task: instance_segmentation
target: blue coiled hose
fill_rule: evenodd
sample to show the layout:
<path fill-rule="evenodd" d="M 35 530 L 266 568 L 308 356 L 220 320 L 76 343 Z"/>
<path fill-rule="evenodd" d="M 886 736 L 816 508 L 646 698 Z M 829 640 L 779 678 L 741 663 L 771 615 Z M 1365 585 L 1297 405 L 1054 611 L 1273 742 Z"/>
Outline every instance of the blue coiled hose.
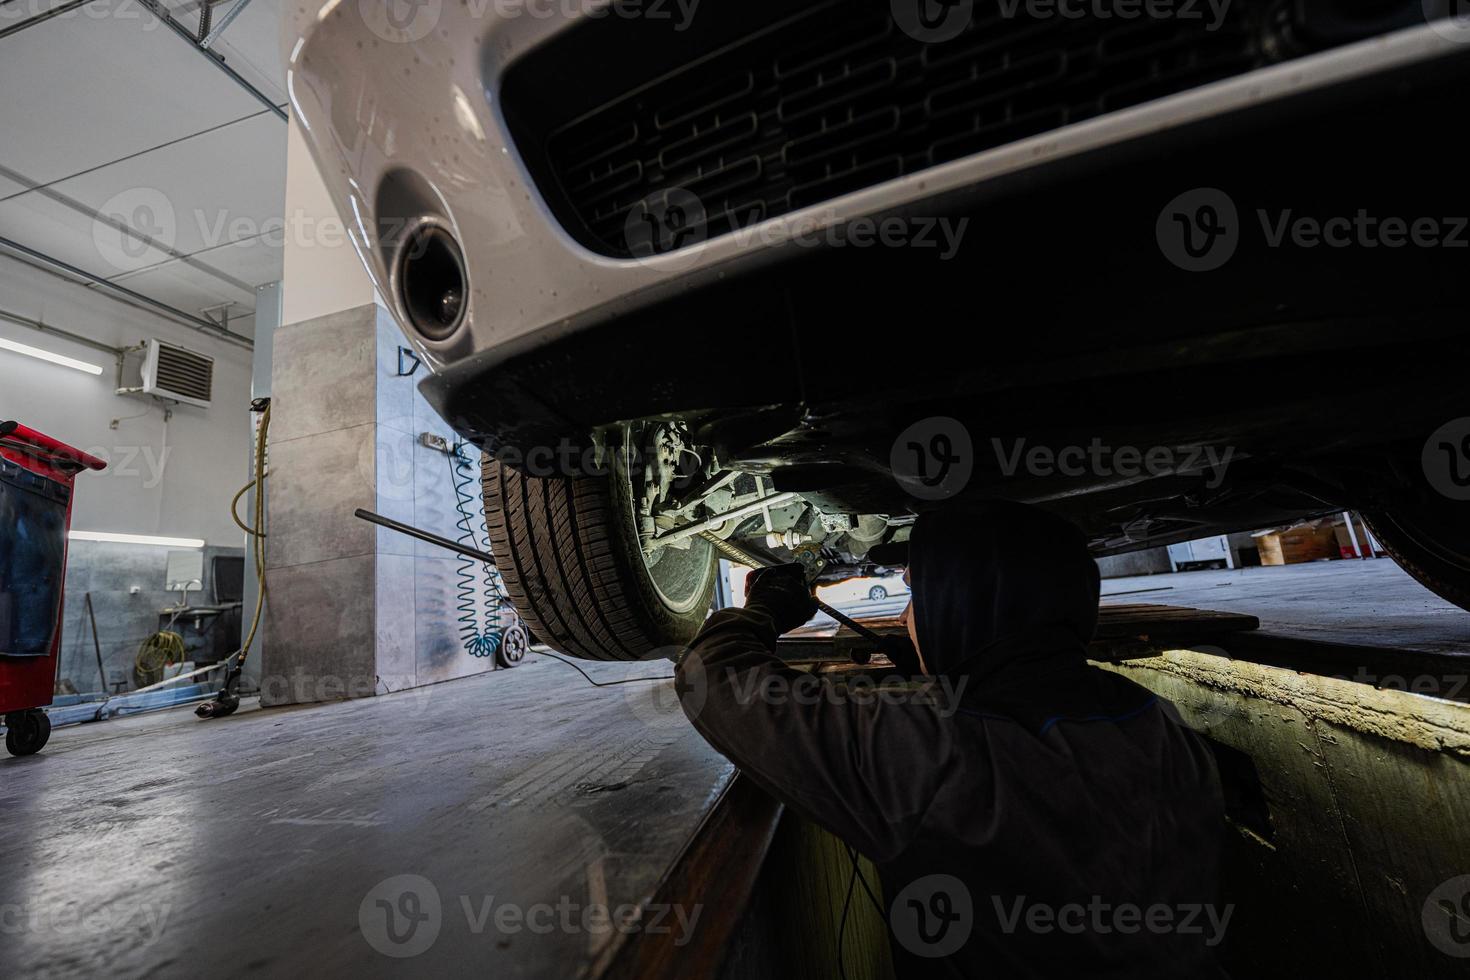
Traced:
<path fill-rule="evenodd" d="M 457 610 L 461 636 L 465 651 L 474 657 L 493 658 L 499 652 L 506 628 L 503 619 L 510 602 L 501 585 L 499 573 L 493 566 L 462 556 L 458 570 Z M 478 530 L 473 516 L 476 497 L 467 488 L 478 485 L 474 464 L 466 454 L 464 444 L 453 446 L 448 456 L 455 490 L 460 543 L 489 552 L 488 528 L 484 522 L 482 504 Z M 480 565 L 482 580 L 476 578 L 475 565 Z M 476 609 L 483 603 L 483 613 Z M 481 628 L 482 614 L 486 627 Z"/>

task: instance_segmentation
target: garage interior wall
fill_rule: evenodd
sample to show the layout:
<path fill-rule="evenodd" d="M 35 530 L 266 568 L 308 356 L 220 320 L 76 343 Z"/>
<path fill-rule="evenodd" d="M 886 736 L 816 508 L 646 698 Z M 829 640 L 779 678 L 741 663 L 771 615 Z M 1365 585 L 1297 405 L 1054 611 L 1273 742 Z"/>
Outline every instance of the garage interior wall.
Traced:
<path fill-rule="evenodd" d="M 261 661 L 261 703 L 271 705 L 371 696 L 491 670 L 495 660 L 469 654 L 462 643 L 464 605 L 478 628 L 487 629 L 485 581 L 477 564 L 468 582 L 461 580 L 461 560 L 443 550 L 356 519 L 356 508 L 372 510 L 451 539 L 460 539 L 464 520 L 483 536 L 477 451 L 466 449 L 464 499 L 457 497 L 451 457 L 423 442 L 426 434 L 453 445 L 457 437 L 416 390 L 427 371 L 399 353 L 404 340 L 344 236 L 337 235 L 338 217 L 293 120 L 287 142 L 286 213 L 298 217 L 302 227 L 331 229 L 334 233 L 285 240 L 282 323 L 273 336 L 267 563 L 268 596 Z"/>
<path fill-rule="evenodd" d="M 8 352 L 0 352 L 0 413 L 108 461 L 108 470 L 79 478 L 73 529 L 202 538 L 210 544 L 240 546 L 242 536 L 228 515 L 228 502 L 248 476 L 250 351 L 208 336 L 41 271 L 30 265 L 0 254 L 0 310 L 46 323 L 115 347 L 132 346 L 155 337 L 215 358 L 213 404 L 207 408 L 170 403 L 171 419 L 164 423 L 164 406 L 146 398 L 116 395 L 115 363 L 109 355 L 0 317 L 0 337 L 98 365 L 104 370 L 99 377 Z"/>
<path fill-rule="evenodd" d="M 207 577 L 212 556 L 243 553 L 243 536 L 227 514 L 230 499 L 248 477 L 250 350 L 202 334 L 9 257 L 0 256 L 0 312 L 48 324 L 118 348 L 156 337 L 215 358 L 213 404 L 205 408 L 116 394 L 115 363 L 111 355 L 0 316 L 0 337 L 100 366 L 103 374 L 93 375 L 0 350 L 0 417 L 14 419 L 108 461 L 108 469 L 79 476 L 72 525 L 75 530 L 204 539 Z M 131 679 L 131 667 L 139 644 L 159 627 L 159 610 L 178 601 L 181 595 L 164 591 L 168 548 L 151 545 L 73 542 L 69 553 L 65 597 L 65 633 L 59 677 L 83 693 Z M 103 665 L 99 672 L 84 600 L 91 592 Z"/>

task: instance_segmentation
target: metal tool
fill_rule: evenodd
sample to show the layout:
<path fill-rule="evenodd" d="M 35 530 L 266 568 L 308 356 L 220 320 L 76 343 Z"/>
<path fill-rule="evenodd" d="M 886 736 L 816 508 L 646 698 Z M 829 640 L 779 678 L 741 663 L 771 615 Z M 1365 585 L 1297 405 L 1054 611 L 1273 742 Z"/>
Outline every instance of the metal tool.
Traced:
<path fill-rule="evenodd" d="M 494 565 L 495 557 L 488 553 L 394 520 L 364 509 L 355 509 L 354 516 L 374 524 L 393 530 L 470 558 Z"/>
<path fill-rule="evenodd" d="M 719 552 L 731 561 L 756 569 L 770 567 L 776 563 L 761 560 L 740 547 L 705 530 L 698 535 L 708 542 Z M 820 600 L 814 600 L 818 608 L 840 624 L 847 627 L 855 633 L 873 641 L 883 647 L 887 642 L 884 636 L 840 612 L 828 604 Z"/>
<path fill-rule="evenodd" d="M 368 522 L 393 530 L 473 559 L 493 564 L 495 559 L 490 554 L 364 509 L 360 508 L 354 511 L 355 516 Z M 697 535 L 709 542 L 716 550 L 730 560 L 755 569 L 769 567 L 776 563 L 760 559 L 741 548 L 706 531 Z M 843 626 L 872 641 L 882 649 L 888 648 L 888 638 L 840 612 L 822 600 L 814 600 L 818 608 Z"/>

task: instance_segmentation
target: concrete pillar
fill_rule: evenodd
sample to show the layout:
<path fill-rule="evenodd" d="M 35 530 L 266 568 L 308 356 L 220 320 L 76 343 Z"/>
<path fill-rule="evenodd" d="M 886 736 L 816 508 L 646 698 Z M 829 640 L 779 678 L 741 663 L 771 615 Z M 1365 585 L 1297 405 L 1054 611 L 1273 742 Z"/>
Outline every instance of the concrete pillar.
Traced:
<path fill-rule="evenodd" d="M 375 294 L 344 233 L 293 120 L 288 146 L 286 225 L 305 230 L 301 240 L 288 240 L 285 246 L 282 326 L 274 333 L 268 507 L 267 594 L 261 687 L 264 705 L 371 696 L 491 669 L 494 662 L 469 656 L 460 644 L 456 612 L 459 558 L 354 518 L 355 508 L 367 508 L 452 538 L 460 537 L 449 456 L 420 439 L 428 433 L 453 443 L 454 435 L 416 391 L 426 369 L 400 376 L 400 332 Z M 483 522 L 476 478 L 467 511 L 476 530 Z"/>

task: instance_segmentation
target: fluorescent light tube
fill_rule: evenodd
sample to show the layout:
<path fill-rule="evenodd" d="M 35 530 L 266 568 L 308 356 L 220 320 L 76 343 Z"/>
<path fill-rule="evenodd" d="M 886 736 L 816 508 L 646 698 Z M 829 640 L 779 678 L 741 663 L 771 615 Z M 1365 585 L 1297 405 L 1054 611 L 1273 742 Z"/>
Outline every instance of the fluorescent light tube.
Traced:
<path fill-rule="evenodd" d="M 2 349 L 84 372 L 95 376 L 103 373 L 103 367 L 89 363 L 2 338 L 0 338 L 0 349 Z"/>
<path fill-rule="evenodd" d="M 69 531 L 70 540 L 163 546 L 179 548 L 203 548 L 206 543 L 203 539 L 140 535 L 106 532 L 82 531 Z"/>

